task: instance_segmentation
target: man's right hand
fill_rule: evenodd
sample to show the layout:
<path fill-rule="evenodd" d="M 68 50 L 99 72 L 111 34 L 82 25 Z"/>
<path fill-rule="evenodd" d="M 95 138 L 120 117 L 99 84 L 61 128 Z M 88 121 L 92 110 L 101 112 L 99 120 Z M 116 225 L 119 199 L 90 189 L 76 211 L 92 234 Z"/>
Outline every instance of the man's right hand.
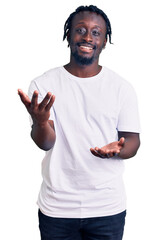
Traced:
<path fill-rule="evenodd" d="M 31 136 L 33 140 L 37 145 L 40 148 L 46 151 L 51 149 L 54 145 L 56 138 L 55 130 L 54 128 L 54 124 L 52 120 L 49 120 L 50 114 L 50 109 L 52 106 L 55 100 L 55 96 L 48 92 L 44 98 L 41 103 L 38 104 L 38 91 L 34 91 L 31 101 L 29 98 L 20 88 L 18 91 L 19 97 L 20 95 L 21 100 L 27 109 L 31 116 L 33 121 Z"/>
<path fill-rule="evenodd" d="M 42 101 L 42 102 L 38 104 L 38 91 L 34 91 L 31 101 L 29 98 L 21 89 L 18 89 L 18 93 L 21 99 L 21 100 L 27 109 L 27 110 L 30 114 L 35 124 L 44 125 L 47 123 L 50 116 L 50 109 L 52 106 L 55 100 L 55 96 L 48 92 L 45 97 Z"/>

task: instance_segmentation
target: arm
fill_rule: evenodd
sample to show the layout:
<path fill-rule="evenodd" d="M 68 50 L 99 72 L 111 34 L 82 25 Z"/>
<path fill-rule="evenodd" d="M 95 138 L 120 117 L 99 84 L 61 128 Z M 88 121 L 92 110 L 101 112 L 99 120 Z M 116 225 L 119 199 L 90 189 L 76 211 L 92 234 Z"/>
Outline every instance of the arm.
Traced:
<path fill-rule="evenodd" d="M 109 158 L 117 155 L 121 158 L 123 159 L 127 159 L 132 157 L 135 156 L 140 145 L 139 133 L 122 132 L 118 132 L 119 140 L 120 141 L 116 141 L 109 144 L 100 148 L 97 147 L 89 149 L 94 156 L 102 158 Z"/>
<path fill-rule="evenodd" d="M 127 159 L 132 157 L 135 156 L 139 148 L 140 144 L 140 140 L 139 133 L 125 132 L 118 132 L 118 135 L 119 139 L 123 137 L 124 137 L 125 141 L 124 140 L 124 144 L 121 150 L 120 149 L 119 157 L 121 157 L 123 159 Z"/>
<path fill-rule="evenodd" d="M 36 144 L 37 146 L 43 150 L 47 151 L 51 149 L 54 145 L 56 138 L 55 132 L 54 130 L 53 121 L 49 120 L 44 124 L 39 124 L 35 122 L 35 123 L 33 122 L 31 134 L 31 136 L 33 140 Z"/>
<path fill-rule="evenodd" d="M 18 91 L 19 97 L 20 95 L 21 100 L 27 109 L 32 118 L 33 122 L 31 134 L 32 140 L 36 143 L 38 147 L 46 151 L 51 149 L 53 146 L 55 142 L 56 138 L 53 121 L 49 119 L 50 113 L 50 109 L 52 106 L 54 102 L 55 98 L 55 96 L 48 92 L 42 102 L 38 105 L 38 92 L 34 91 L 31 101 L 29 98 L 23 91 L 19 89 Z"/>

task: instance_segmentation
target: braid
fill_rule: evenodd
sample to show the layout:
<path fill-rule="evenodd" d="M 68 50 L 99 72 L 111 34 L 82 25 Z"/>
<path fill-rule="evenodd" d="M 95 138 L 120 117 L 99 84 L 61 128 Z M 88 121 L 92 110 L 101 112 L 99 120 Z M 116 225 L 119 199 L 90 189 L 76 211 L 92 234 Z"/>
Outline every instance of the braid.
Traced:
<path fill-rule="evenodd" d="M 73 19 L 76 14 L 83 11 L 87 11 L 94 12 L 101 15 L 105 21 L 106 25 L 106 40 L 109 36 L 109 43 L 112 44 L 111 41 L 111 37 L 112 33 L 111 26 L 110 22 L 106 14 L 100 9 L 95 6 L 91 5 L 89 6 L 81 6 L 76 9 L 75 12 L 71 13 L 67 20 L 66 21 L 64 27 L 64 31 L 63 40 L 65 40 L 69 31 L 70 31 L 72 22 Z"/>

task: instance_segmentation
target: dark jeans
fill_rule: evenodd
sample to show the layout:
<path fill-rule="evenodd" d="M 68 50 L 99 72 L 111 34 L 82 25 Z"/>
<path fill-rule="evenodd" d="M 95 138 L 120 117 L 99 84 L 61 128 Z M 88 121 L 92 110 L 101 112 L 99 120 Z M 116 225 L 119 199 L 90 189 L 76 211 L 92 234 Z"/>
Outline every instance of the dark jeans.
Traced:
<path fill-rule="evenodd" d="M 104 217 L 84 218 L 83 219 L 77 218 L 57 218 L 49 217 L 45 215 L 39 210 L 39 225 L 41 236 L 41 240 L 122 240 L 125 222 L 126 211 L 116 215 Z"/>

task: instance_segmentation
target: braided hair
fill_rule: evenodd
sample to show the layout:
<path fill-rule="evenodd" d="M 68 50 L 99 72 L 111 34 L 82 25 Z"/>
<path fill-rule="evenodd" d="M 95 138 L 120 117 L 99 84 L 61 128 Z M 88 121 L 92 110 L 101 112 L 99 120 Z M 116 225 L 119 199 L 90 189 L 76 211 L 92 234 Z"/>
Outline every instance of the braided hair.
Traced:
<path fill-rule="evenodd" d="M 74 18 L 74 16 L 80 12 L 85 11 L 93 12 L 101 15 L 105 21 L 106 25 L 106 34 L 105 38 L 107 39 L 109 36 L 109 43 L 112 44 L 111 39 L 112 30 L 111 29 L 111 25 L 109 20 L 106 14 L 100 9 L 93 5 L 89 5 L 91 6 L 82 6 L 78 7 L 73 13 L 72 12 L 66 21 L 64 25 L 64 31 L 63 40 L 65 40 L 67 36 L 69 31 L 70 31 L 73 18 Z"/>

